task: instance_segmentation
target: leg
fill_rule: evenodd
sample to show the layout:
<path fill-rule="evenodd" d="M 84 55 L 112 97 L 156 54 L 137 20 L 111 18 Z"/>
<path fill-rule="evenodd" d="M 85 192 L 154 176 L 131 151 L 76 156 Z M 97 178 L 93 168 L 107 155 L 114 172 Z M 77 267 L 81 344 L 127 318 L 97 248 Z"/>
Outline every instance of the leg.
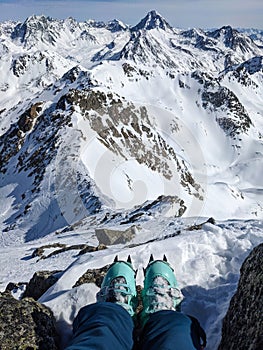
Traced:
<path fill-rule="evenodd" d="M 131 350 L 133 346 L 133 340 L 132 335 L 134 326 L 132 318 L 126 310 L 120 305 L 108 302 L 102 302 L 89 305 L 82 308 L 79 312 L 73 324 L 73 337 L 71 345 L 66 348 L 66 350 L 125 350 Z"/>
<path fill-rule="evenodd" d="M 137 296 L 135 278 L 135 274 L 129 257 L 127 262 L 117 260 L 117 256 L 112 264 L 109 268 L 103 280 L 100 291 L 97 294 L 97 303 L 85 306 L 79 312 L 73 324 L 73 339 L 71 345 L 65 349 L 68 350 L 131 350 L 133 346 L 133 335 L 134 325 L 132 317 L 134 316 L 137 302 Z"/>
<path fill-rule="evenodd" d="M 193 350 L 200 349 L 197 344 L 193 345 L 196 341 L 192 329 L 192 320 L 188 317 L 182 313 L 170 310 L 165 310 L 156 312 L 150 315 L 148 320 L 145 325 L 142 333 L 140 339 L 141 347 L 140 345 L 140 350 L 149 350 L 147 349 L 156 350 Z"/>
<path fill-rule="evenodd" d="M 197 350 L 201 350 L 206 344 L 206 338 L 205 333 L 196 319 L 178 312 L 182 298 L 173 269 L 169 265 L 165 256 L 163 260 L 158 260 L 154 261 L 152 255 L 145 271 L 144 288 L 142 292 L 143 310 L 140 315 L 141 323 L 143 330 L 140 339 L 140 350 Z"/>

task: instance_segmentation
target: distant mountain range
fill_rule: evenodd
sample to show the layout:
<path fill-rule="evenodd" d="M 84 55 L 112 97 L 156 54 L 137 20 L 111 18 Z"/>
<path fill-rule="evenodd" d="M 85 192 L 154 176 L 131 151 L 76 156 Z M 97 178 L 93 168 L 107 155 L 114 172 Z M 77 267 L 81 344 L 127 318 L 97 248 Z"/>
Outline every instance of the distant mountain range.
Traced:
<path fill-rule="evenodd" d="M 42 16 L 31 16 L 24 22 L 2 22 L 0 26 L 0 223 L 7 242 L 31 240 L 68 227 L 84 225 L 87 219 L 98 224 L 117 217 L 120 221 L 133 220 L 144 215 L 191 216 L 213 216 L 219 219 L 234 218 L 263 218 L 263 118 L 263 77 L 262 73 L 263 31 L 251 29 L 235 29 L 228 26 L 212 30 L 193 29 L 185 30 L 174 28 L 156 11 L 151 11 L 133 28 L 115 19 L 107 23 L 91 21 L 80 23 L 71 18 L 58 20 Z"/>

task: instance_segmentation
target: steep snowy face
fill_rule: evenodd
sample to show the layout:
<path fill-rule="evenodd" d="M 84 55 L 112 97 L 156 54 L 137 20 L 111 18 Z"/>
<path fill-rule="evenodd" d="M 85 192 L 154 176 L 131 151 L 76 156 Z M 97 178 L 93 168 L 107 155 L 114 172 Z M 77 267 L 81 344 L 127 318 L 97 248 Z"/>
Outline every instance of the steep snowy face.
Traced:
<path fill-rule="evenodd" d="M 11 39 L 20 41 L 27 49 L 33 47 L 36 42 L 42 42 L 48 45 L 54 45 L 58 36 L 59 25 L 58 21 L 53 21 L 51 18 L 43 16 L 31 16 L 23 23 L 19 23 L 15 28 L 12 34 Z"/>
<path fill-rule="evenodd" d="M 0 103 L 1 197 L 6 199 L 2 205 L 1 227 L 11 235 L 30 240 L 90 216 L 98 223 L 107 212 L 124 209 L 133 211 L 134 205 L 145 209 L 145 202 L 160 199 L 160 208 L 167 208 L 166 215 L 207 215 L 223 219 L 229 217 L 262 218 L 262 187 L 263 126 L 262 117 L 263 95 L 262 63 L 263 49 L 246 34 L 229 27 L 206 31 L 200 29 L 180 30 L 172 28 L 157 12 L 151 11 L 132 29 L 116 19 L 107 23 L 90 21 L 79 23 L 71 18 L 61 21 L 41 16 L 32 16 L 23 23 L 4 22 L 0 26 Z"/>
<path fill-rule="evenodd" d="M 258 46 L 254 43 L 252 39 L 235 30 L 229 26 L 227 26 L 209 33 L 208 36 L 215 39 L 220 43 L 223 44 L 226 49 L 231 49 L 231 51 L 226 54 L 225 61 L 225 69 L 234 64 L 240 63 L 246 59 L 250 58 L 257 55 L 261 54 Z"/>
<path fill-rule="evenodd" d="M 106 152 L 110 151 L 113 160 L 114 156 L 123 162 L 124 159 L 132 159 L 134 163 L 134 167 L 138 166 L 138 173 L 140 167 L 144 166 L 150 171 L 159 174 L 164 180 L 172 182 L 179 187 L 182 186 L 189 195 L 197 197 L 202 201 L 202 191 L 200 185 L 196 183 L 184 161 L 176 155 L 175 151 L 158 129 L 156 122 L 154 122 L 153 117 L 144 106 L 135 106 L 132 102 L 128 102 L 116 94 L 93 90 L 77 90 L 72 90 L 61 98 L 58 103 L 59 108 L 63 110 L 71 109 L 76 110 L 77 106 L 80 113 L 84 118 L 84 122 L 87 120 L 86 126 L 92 130 L 95 134 L 97 139 L 102 145 Z M 128 172 L 127 175 L 127 184 L 132 188 L 133 181 Z M 90 157 L 89 152 L 86 156 Z M 86 132 L 82 129 L 82 133 Z M 127 172 L 131 170 L 127 168 Z M 139 202 L 133 204 L 141 204 Z"/>
<path fill-rule="evenodd" d="M 238 28 L 238 31 L 248 36 L 253 40 L 255 44 L 262 47 L 263 45 L 263 30 L 255 29 L 251 28 L 247 29 L 242 28 Z"/>
<path fill-rule="evenodd" d="M 131 28 L 132 29 L 130 30 L 135 32 L 141 30 L 151 30 L 157 28 L 161 29 L 165 31 L 170 30 L 172 30 L 172 28 L 166 20 L 159 14 L 154 10 L 152 10 L 135 26 Z"/>
<path fill-rule="evenodd" d="M 251 39 L 243 35 L 236 30 L 234 29 L 230 26 L 225 26 L 221 28 L 216 30 L 209 33 L 209 37 L 214 38 L 222 42 L 225 46 L 230 48 L 233 50 L 238 50 L 241 52 L 248 52 L 252 50 L 257 50 L 257 47 Z"/>
<path fill-rule="evenodd" d="M 106 28 L 112 32 L 115 32 L 124 31 L 128 30 L 128 26 L 126 25 L 122 22 L 118 20 L 114 19 L 114 20 L 108 22 L 106 26 Z"/>

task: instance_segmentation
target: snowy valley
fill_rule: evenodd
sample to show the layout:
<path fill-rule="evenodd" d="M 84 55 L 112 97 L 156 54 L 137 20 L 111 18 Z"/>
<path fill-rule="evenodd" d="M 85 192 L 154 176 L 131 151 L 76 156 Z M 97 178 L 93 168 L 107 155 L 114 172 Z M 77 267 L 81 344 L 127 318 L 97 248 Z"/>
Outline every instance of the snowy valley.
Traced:
<path fill-rule="evenodd" d="M 78 22 L 73 19 L 57 20 L 42 16 L 32 16 L 23 23 L 13 22 L 0 22 L 0 222 L 1 228 L 0 251 L 1 266 L 0 289 L 4 291 L 9 282 L 28 282 L 37 270 L 60 270 L 57 281 L 39 300 L 50 307 L 56 318 L 63 348 L 70 337 L 72 321 L 80 307 L 94 301 L 98 287 L 93 283 L 75 284 L 88 269 L 100 268 L 112 262 L 116 253 L 124 260 L 129 254 L 138 273 L 138 286 L 143 284 L 142 268 L 146 266 L 151 252 L 158 260 L 165 254 L 174 268 L 184 296 L 183 311 L 197 317 L 207 332 L 209 350 L 216 349 L 220 341 L 222 321 L 238 282 L 240 266 L 251 250 L 262 242 L 263 226 L 263 77 L 262 73 L 263 41 L 262 31 L 250 29 L 237 30 L 228 26 L 213 30 L 173 28 L 159 13 L 151 11 L 133 28 L 115 19 L 107 23 L 91 21 Z M 95 229 L 102 228 L 124 231 L 132 227 L 135 233 L 129 241 L 110 244 L 103 250 L 80 253 L 86 245 L 97 247 L 99 242 Z M 43 247 L 44 258 L 32 255 L 37 247 Z M 75 247 L 55 254 L 62 247 Z M 14 294 L 18 297 L 23 291 L 24 285 Z"/>

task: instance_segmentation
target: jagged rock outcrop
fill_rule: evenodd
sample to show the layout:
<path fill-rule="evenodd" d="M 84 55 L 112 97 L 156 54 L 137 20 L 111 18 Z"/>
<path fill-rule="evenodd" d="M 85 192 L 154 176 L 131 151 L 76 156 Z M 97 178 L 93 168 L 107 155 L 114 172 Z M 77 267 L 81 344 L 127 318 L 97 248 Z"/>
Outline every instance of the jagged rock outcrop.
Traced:
<path fill-rule="evenodd" d="M 125 217 L 120 223 L 121 225 L 134 223 L 135 222 L 144 216 L 149 216 L 153 215 L 165 216 L 169 211 L 173 210 L 175 217 L 179 217 L 183 215 L 187 208 L 185 205 L 184 201 L 176 196 L 168 196 L 162 195 L 155 199 L 156 200 L 151 200 L 147 201 L 141 205 L 134 208 L 134 210 L 128 213 Z"/>
<path fill-rule="evenodd" d="M 46 257 L 44 253 L 45 253 L 45 249 L 56 248 L 60 248 L 58 249 L 64 248 L 67 246 L 64 244 L 58 243 L 54 243 L 52 244 L 44 245 L 35 249 L 32 254 L 32 258 L 38 257 L 40 258 L 44 258 Z"/>
<path fill-rule="evenodd" d="M 212 217 L 210 217 L 210 218 L 206 220 L 206 221 L 199 224 L 195 224 L 190 226 L 190 227 L 187 228 L 188 231 L 200 230 L 204 227 L 202 226 L 208 223 L 214 225 L 216 224 L 214 223 L 216 223 L 214 218 Z"/>
<path fill-rule="evenodd" d="M 34 300 L 38 300 L 53 284 L 55 284 L 59 277 L 58 278 L 57 274 L 62 271 L 39 271 L 35 273 L 29 282 L 23 295 L 23 298 L 28 297 L 30 297 L 34 299 Z"/>
<path fill-rule="evenodd" d="M 25 141 L 26 134 L 30 132 L 34 126 L 37 120 L 39 114 L 42 108 L 42 102 L 37 102 L 39 103 L 32 104 L 25 112 L 21 114 L 17 122 L 13 125 L 12 125 L 7 133 L 0 137 L 0 148 L 1 152 L 0 159 L 0 168 L 1 172 L 6 173 L 6 167 L 10 158 L 14 156 L 18 153 Z"/>
<path fill-rule="evenodd" d="M 52 62 L 50 58 L 46 56 L 45 55 L 45 54 L 39 51 L 31 55 L 29 54 L 24 54 L 14 59 L 12 63 L 12 68 L 13 74 L 17 77 L 23 76 L 25 73 L 33 69 L 36 65 L 43 71 L 47 73 L 53 69 Z"/>
<path fill-rule="evenodd" d="M 23 350 L 57 350 L 58 348 L 56 344 L 57 339 L 57 335 L 55 327 L 55 319 L 50 309 L 30 298 L 27 298 L 20 301 L 12 297 L 10 293 L 6 292 L 4 293 L 0 293 L 0 346 L 1 350 L 12 350 L 16 349 Z"/>
<path fill-rule="evenodd" d="M 229 136 L 233 138 L 238 134 L 247 133 L 249 129 L 252 125 L 252 122 L 247 111 L 239 100 L 235 93 L 226 87 L 221 85 L 219 80 L 214 78 L 206 73 L 201 73 L 198 71 L 194 71 L 191 75 L 191 77 L 197 80 L 199 84 L 203 86 L 203 89 L 201 95 L 202 103 L 202 107 L 208 110 L 208 111 L 216 116 L 215 120 L 225 132 Z M 227 116 L 221 114 L 222 110 L 228 110 Z"/>
<path fill-rule="evenodd" d="M 97 246 L 92 246 L 85 244 L 77 244 L 69 246 L 65 245 L 66 244 L 54 243 L 56 244 L 52 244 L 46 245 L 36 248 L 32 254 L 32 258 L 37 257 L 39 257 L 39 260 L 49 258 L 67 251 L 73 250 L 77 250 L 79 251 L 78 255 L 82 255 L 86 253 L 107 249 L 107 246 L 100 244 Z M 47 248 L 59 248 L 46 255 L 45 254 L 45 249 L 49 249 Z"/>
<path fill-rule="evenodd" d="M 230 26 L 224 26 L 219 29 L 210 32 L 209 35 L 212 38 L 217 39 L 221 39 L 224 43 L 225 46 L 232 49 L 233 50 L 238 50 L 243 53 L 248 51 L 252 49 L 250 48 L 256 49 L 254 42 L 249 38 L 240 33 L 235 29 L 234 29 Z"/>
<path fill-rule="evenodd" d="M 218 350 L 259 350 L 263 348 L 263 317 L 262 319 L 263 310 L 263 244 L 259 244 L 250 254 L 241 267 L 241 274 L 236 294 L 232 298 L 228 311 L 223 321 L 222 334 L 222 338 Z"/>
<path fill-rule="evenodd" d="M 106 265 L 101 268 L 95 269 L 88 269 L 78 280 L 72 287 L 73 288 L 74 288 L 81 285 L 85 283 L 94 283 L 99 287 L 101 287 L 102 282 L 105 275 L 110 265 Z"/>
<path fill-rule="evenodd" d="M 86 120 L 88 120 L 91 128 L 98 134 L 98 140 L 106 147 L 114 153 L 124 158 L 135 158 L 138 163 L 147 165 L 151 169 L 159 173 L 168 180 L 172 179 L 174 175 L 170 165 L 173 163 L 180 177 L 180 183 L 186 190 L 190 194 L 202 200 L 202 188 L 193 177 L 187 167 L 186 163 L 181 161 L 177 156 L 173 149 L 158 132 L 152 124 L 148 110 L 144 107 L 137 108 L 133 103 L 127 101 L 116 94 L 109 93 L 107 94 L 98 90 L 85 89 L 81 90 L 72 90 L 61 98 L 57 104 L 57 108 L 64 110 L 70 105 L 75 108 L 80 108 Z M 105 119 L 104 115 L 108 116 Z"/>
<path fill-rule="evenodd" d="M 95 233 L 97 237 L 100 244 L 109 245 L 124 243 L 126 243 L 130 241 L 135 237 L 136 233 L 136 226 L 132 226 L 125 230 L 110 229 L 104 228 L 99 228 L 95 229 Z"/>

